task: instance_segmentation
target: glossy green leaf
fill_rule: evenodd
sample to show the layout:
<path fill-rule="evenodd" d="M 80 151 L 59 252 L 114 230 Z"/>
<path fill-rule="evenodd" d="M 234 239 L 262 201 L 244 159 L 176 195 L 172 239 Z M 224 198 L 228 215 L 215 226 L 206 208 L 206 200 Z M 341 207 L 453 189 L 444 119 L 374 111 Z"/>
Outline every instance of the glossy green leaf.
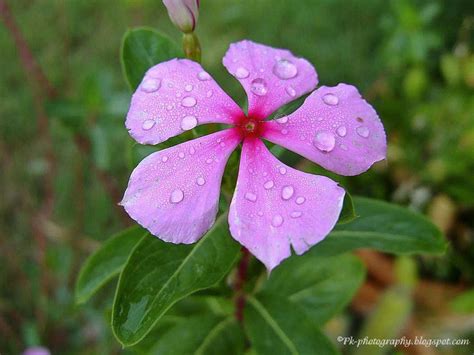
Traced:
<path fill-rule="evenodd" d="M 259 355 L 279 355 L 290 354 L 294 355 L 315 354 L 321 355 L 330 354 L 337 354 L 335 347 L 327 337 L 308 319 L 303 311 L 295 304 L 287 299 L 281 298 L 275 295 L 269 296 L 260 295 L 255 298 L 251 297 L 247 299 L 244 316 L 244 323 L 246 331 L 251 341 L 251 345 Z"/>
<path fill-rule="evenodd" d="M 446 242 L 440 230 L 424 216 L 405 208 L 392 204 L 377 200 L 359 197 L 354 197 L 353 199 L 358 218 L 348 223 L 337 225 L 326 239 L 311 249 L 309 253 L 315 255 L 333 255 L 360 248 L 370 248 L 397 254 L 432 253 L 443 253 L 446 248 Z"/>
<path fill-rule="evenodd" d="M 143 78 L 146 71 L 153 65 L 178 57 L 182 57 L 182 53 L 176 44 L 168 37 L 150 28 L 141 27 L 139 28 L 128 30 L 125 34 L 123 39 L 121 51 L 122 67 L 124 75 L 131 89 L 135 90 Z"/>
<path fill-rule="evenodd" d="M 237 323 L 235 319 L 231 317 L 226 318 L 210 315 L 202 315 L 189 318 L 173 327 L 160 338 L 150 352 L 150 354 L 170 355 L 179 354 L 210 355 L 219 355 L 224 354 L 232 355 L 243 354 L 244 350 L 245 340 L 241 327 Z"/>
<path fill-rule="evenodd" d="M 352 197 L 346 190 L 343 203 L 343 207 L 341 212 L 337 223 L 340 224 L 344 224 L 350 222 L 356 218 L 358 218 L 357 217 Z"/>
<path fill-rule="evenodd" d="M 75 287 L 75 299 L 76 303 L 84 303 L 103 285 L 112 278 L 120 273 L 129 255 L 135 246 L 147 232 L 142 228 L 135 226 L 121 232 L 117 234 L 108 240 L 94 253 L 86 260 L 79 274 Z"/>
<path fill-rule="evenodd" d="M 162 241 L 158 238 L 146 237 L 136 246 L 120 276 L 113 308 L 112 327 L 117 338 L 124 346 L 130 346 L 140 341 L 150 330 L 162 315 L 177 301 L 197 291 L 213 286 L 226 275 L 234 263 L 239 254 L 239 246 L 230 236 L 227 223 L 227 216 L 223 215 L 218 219 L 213 227 L 198 243 L 190 245 L 178 245 Z"/>
<path fill-rule="evenodd" d="M 353 255 L 340 255 L 332 257 L 323 257 L 306 254 L 302 256 L 293 256 L 285 261 L 273 271 L 260 292 L 267 295 L 276 294 L 282 297 L 286 297 L 301 306 L 314 324 L 322 325 L 349 303 L 355 293 L 362 283 L 365 277 L 365 268 L 361 261 Z"/>

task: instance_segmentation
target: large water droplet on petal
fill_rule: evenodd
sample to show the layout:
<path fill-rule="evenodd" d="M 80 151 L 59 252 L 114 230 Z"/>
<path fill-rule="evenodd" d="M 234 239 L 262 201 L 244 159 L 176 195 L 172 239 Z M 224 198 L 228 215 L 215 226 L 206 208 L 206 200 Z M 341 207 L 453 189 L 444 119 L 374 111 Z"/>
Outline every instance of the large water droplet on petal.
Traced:
<path fill-rule="evenodd" d="M 160 79 L 152 78 L 148 78 L 144 80 L 141 85 L 141 90 L 147 93 L 151 93 L 156 91 L 160 88 L 161 84 L 161 80 Z"/>
<path fill-rule="evenodd" d="M 297 196 L 295 203 L 296 201 L 296 204 L 300 205 L 304 203 L 307 200 L 304 197 L 300 196 L 298 198 Z"/>
<path fill-rule="evenodd" d="M 250 89 L 252 93 L 258 96 L 263 96 L 267 94 L 268 90 L 267 84 L 264 79 L 260 78 L 259 78 L 252 80 Z"/>
<path fill-rule="evenodd" d="M 323 152 L 329 152 L 333 150 L 335 145 L 335 139 L 334 135 L 330 132 L 326 131 L 320 131 L 316 133 L 313 143 L 317 149 L 318 149 Z"/>
<path fill-rule="evenodd" d="M 184 131 L 192 129 L 197 126 L 198 121 L 197 120 L 195 116 L 190 115 L 184 117 L 181 122 L 181 127 Z"/>
<path fill-rule="evenodd" d="M 144 121 L 142 125 L 142 129 L 145 130 L 149 130 L 154 127 L 156 122 L 155 121 L 151 119 L 148 119 Z"/>
<path fill-rule="evenodd" d="M 284 59 L 279 59 L 281 60 L 277 60 L 277 61 L 273 67 L 273 72 L 278 78 L 286 80 L 286 79 L 290 79 L 296 76 L 298 72 L 297 68 L 291 61 Z"/>
<path fill-rule="evenodd" d="M 273 216 L 272 221 L 273 222 L 271 222 L 274 227 L 278 227 L 282 225 L 283 223 L 283 217 L 281 215 L 277 214 L 278 215 Z"/>
<path fill-rule="evenodd" d="M 253 202 L 255 202 L 257 198 L 257 197 L 254 193 L 248 192 L 245 194 L 245 198 L 250 201 Z"/>
<path fill-rule="evenodd" d="M 240 68 L 237 68 L 235 73 L 235 77 L 239 79 L 244 79 L 248 77 L 249 75 L 249 71 L 246 69 L 242 67 L 238 67 Z"/>
<path fill-rule="evenodd" d="M 196 181 L 197 185 L 202 186 L 205 184 L 205 179 L 202 177 L 198 177 Z"/>
<path fill-rule="evenodd" d="M 173 203 L 178 203 L 182 201 L 184 197 L 184 193 L 182 190 L 178 189 L 177 189 L 173 191 L 170 196 L 170 202 Z"/>
<path fill-rule="evenodd" d="M 339 104 L 339 98 L 335 95 L 330 93 L 323 95 L 322 100 L 328 105 L 334 106 Z"/>
<path fill-rule="evenodd" d="M 283 167 L 279 168 L 279 170 L 280 174 L 285 175 L 287 171 L 288 170 L 284 167 Z"/>
<path fill-rule="evenodd" d="M 211 76 L 206 72 L 204 71 L 202 71 L 198 73 L 198 76 L 197 74 L 199 80 L 203 81 L 210 80 L 211 78 Z"/>
<path fill-rule="evenodd" d="M 264 183 L 264 188 L 268 190 L 269 189 L 270 189 L 274 186 L 274 182 L 271 180 L 268 181 Z"/>
<path fill-rule="evenodd" d="M 284 186 L 281 192 L 281 195 L 282 199 L 287 200 L 288 200 L 293 196 L 294 192 L 294 190 L 293 186 L 289 185 L 288 186 Z"/>
<path fill-rule="evenodd" d="M 336 131 L 338 135 L 342 137 L 346 136 L 347 132 L 347 130 L 345 126 L 339 126 Z"/>
<path fill-rule="evenodd" d="M 188 97 L 183 98 L 181 102 L 182 106 L 187 107 L 193 107 L 195 106 L 197 102 L 195 98 L 191 96 L 186 96 Z"/>
<path fill-rule="evenodd" d="M 368 128 L 364 126 L 361 126 L 356 128 L 356 133 L 357 131 L 358 135 L 364 138 L 368 138 L 370 133 Z"/>

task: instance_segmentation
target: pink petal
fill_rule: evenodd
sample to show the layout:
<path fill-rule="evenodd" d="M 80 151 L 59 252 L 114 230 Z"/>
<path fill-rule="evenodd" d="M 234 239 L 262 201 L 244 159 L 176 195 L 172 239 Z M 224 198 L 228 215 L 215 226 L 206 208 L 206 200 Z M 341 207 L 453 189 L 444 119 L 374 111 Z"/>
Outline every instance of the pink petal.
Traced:
<path fill-rule="evenodd" d="M 133 138 L 138 142 L 144 144 L 157 144 L 194 127 L 199 124 L 210 123 L 222 123 L 229 124 L 233 123 L 235 117 L 241 117 L 242 113 L 240 109 L 235 103 L 219 86 L 212 78 L 198 63 L 185 59 L 175 59 L 156 65 L 148 70 L 143 80 L 132 97 L 131 105 L 126 120 L 126 126 Z"/>
<path fill-rule="evenodd" d="M 243 245 L 254 255 L 265 264 L 269 272 L 283 260 L 291 255 L 290 244 L 298 255 L 302 254 L 315 244 L 321 241 L 332 229 L 336 223 L 343 205 L 344 190 L 329 178 L 305 173 L 291 168 L 278 161 L 259 139 L 245 139 L 243 146 L 239 174 L 236 188 L 232 201 L 229 214 L 229 225 L 232 236 Z"/>
<path fill-rule="evenodd" d="M 246 40 L 231 44 L 223 59 L 223 63 L 227 70 L 238 79 L 248 95 L 249 115 L 261 118 L 265 118 L 281 106 L 316 88 L 318 80 L 316 71 L 310 63 L 304 59 L 296 57 L 288 50 L 274 48 Z"/>
<path fill-rule="evenodd" d="M 340 84 L 334 87 L 321 87 L 310 95 L 299 109 L 289 115 L 270 122 L 266 122 L 263 135 L 268 140 L 291 150 L 319 164 L 329 170 L 342 175 L 357 175 L 367 170 L 374 163 L 386 158 L 386 137 L 383 125 L 374 109 L 361 96 L 355 87 L 347 84 Z"/>
<path fill-rule="evenodd" d="M 133 171 L 123 199 L 121 203 L 130 216 L 153 234 L 163 240 L 175 243 L 192 243 L 198 240 L 213 224 L 218 210 L 218 205 L 220 186 L 225 165 L 229 156 L 239 143 L 240 139 L 233 128 L 186 142 L 170 148 L 153 153 L 143 160 Z"/>

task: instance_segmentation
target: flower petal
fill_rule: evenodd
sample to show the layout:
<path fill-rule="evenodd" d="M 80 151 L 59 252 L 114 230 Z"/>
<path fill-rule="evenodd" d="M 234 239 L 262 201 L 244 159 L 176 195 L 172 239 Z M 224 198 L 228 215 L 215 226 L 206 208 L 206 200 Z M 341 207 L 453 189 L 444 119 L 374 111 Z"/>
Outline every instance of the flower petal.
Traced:
<path fill-rule="evenodd" d="M 232 201 L 229 214 L 229 225 L 232 236 L 243 245 L 254 255 L 265 264 L 269 272 L 283 260 L 291 255 L 290 244 L 298 255 L 307 251 L 310 247 L 319 242 L 330 232 L 336 223 L 342 207 L 345 191 L 333 181 L 326 177 L 308 174 L 291 168 L 278 161 L 259 139 L 250 140 L 246 139 L 243 144 L 239 174 L 236 188 Z"/>
<path fill-rule="evenodd" d="M 231 44 L 223 59 L 223 63 L 227 70 L 238 79 L 248 95 L 249 115 L 261 118 L 265 118 L 281 106 L 314 89 L 318 81 L 317 74 L 313 66 L 304 59 L 296 57 L 288 50 L 274 48 L 246 40 Z"/>
<path fill-rule="evenodd" d="M 157 144 L 194 127 L 199 124 L 210 123 L 219 123 L 232 124 L 235 117 L 239 117 L 243 114 L 237 105 L 202 68 L 198 63 L 185 59 L 174 59 L 154 66 L 147 71 L 143 80 L 132 97 L 131 105 L 126 120 L 126 126 L 133 138 L 138 142 L 144 144 Z"/>
<path fill-rule="evenodd" d="M 386 158 L 386 137 L 383 125 L 374 109 L 361 96 L 355 87 L 347 84 L 340 84 L 334 87 L 321 87 L 311 94 L 299 109 L 289 115 L 270 122 L 265 122 L 263 137 L 271 141 L 295 152 L 319 164 L 329 170 L 342 175 L 357 175 L 367 170 L 374 163 Z"/>
<path fill-rule="evenodd" d="M 121 203 L 130 216 L 153 234 L 163 240 L 175 243 L 192 243 L 198 240 L 214 223 L 218 208 L 220 186 L 223 173 L 228 157 L 239 143 L 240 139 L 233 128 L 186 142 L 170 148 L 153 153 L 143 160 L 133 171 L 123 199 Z"/>

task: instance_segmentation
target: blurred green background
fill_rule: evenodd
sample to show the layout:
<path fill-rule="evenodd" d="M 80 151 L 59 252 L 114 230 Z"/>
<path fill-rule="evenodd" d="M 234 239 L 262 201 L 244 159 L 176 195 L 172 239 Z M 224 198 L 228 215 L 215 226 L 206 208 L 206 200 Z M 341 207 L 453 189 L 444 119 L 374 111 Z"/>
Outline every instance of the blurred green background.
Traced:
<path fill-rule="evenodd" d="M 19 49 L 3 22 L 0 27 L 0 354 L 16 354 L 33 345 L 44 345 L 57 354 L 111 354 L 122 352 L 111 332 L 108 322 L 113 288 L 106 290 L 85 306 L 74 306 L 73 287 L 81 263 L 103 240 L 132 223 L 117 205 L 125 188 L 130 171 L 150 148 L 134 145 L 123 124 L 131 94 L 122 76 L 119 55 L 122 35 L 127 28 L 144 25 L 154 27 L 179 41 L 180 35 L 171 24 L 160 0 L 64 0 L 8 0 L 13 18 L 54 90 L 47 92 L 25 68 L 19 58 Z M 413 306 L 408 317 L 388 335 L 467 338 L 474 342 L 474 295 L 473 288 L 474 272 L 474 3 L 470 0 L 393 0 L 287 0 L 203 0 L 197 30 L 203 50 L 203 65 L 240 104 L 246 104 L 243 91 L 222 66 L 221 59 L 230 43 L 246 38 L 269 45 L 286 48 L 312 62 L 318 71 L 321 86 L 344 82 L 356 85 L 377 110 L 385 125 L 389 142 L 388 159 L 361 176 L 337 179 L 352 193 L 392 201 L 427 214 L 445 233 L 452 246 L 444 257 L 413 257 L 419 277 L 414 292 L 407 296 Z M 360 329 L 370 331 L 370 315 L 384 307 L 391 294 L 398 264 L 392 257 L 373 252 L 359 252 L 368 267 L 368 279 L 346 312 L 329 323 L 326 330 L 334 337 L 343 333 L 357 335 Z M 472 354 L 472 347 L 412 348 L 397 351 L 412 354 Z M 314 165 L 299 161 L 300 167 L 310 172 L 321 172 Z M 387 311 L 385 322 L 396 322 Z"/>

